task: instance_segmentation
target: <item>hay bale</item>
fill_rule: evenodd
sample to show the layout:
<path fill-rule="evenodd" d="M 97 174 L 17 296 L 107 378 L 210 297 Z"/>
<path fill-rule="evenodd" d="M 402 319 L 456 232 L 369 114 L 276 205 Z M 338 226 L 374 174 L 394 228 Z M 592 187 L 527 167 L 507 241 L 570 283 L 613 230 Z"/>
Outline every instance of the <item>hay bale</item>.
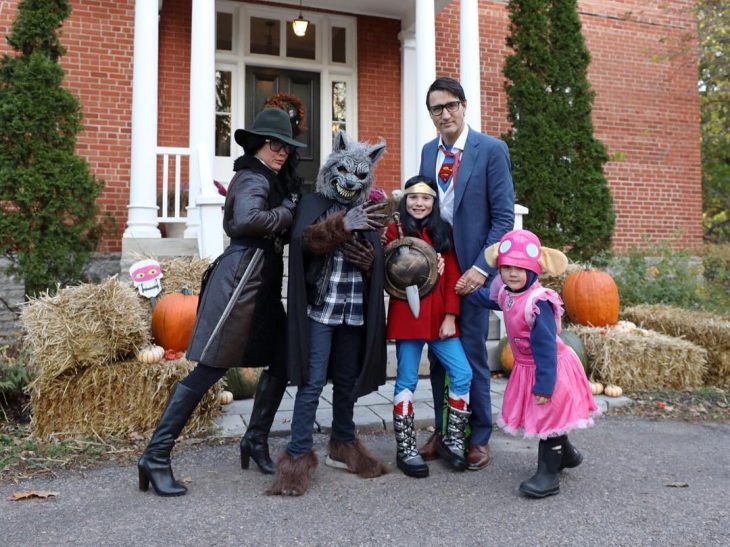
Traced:
<path fill-rule="evenodd" d="M 621 315 L 627 319 L 649 329 L 671 336 L 684 338 L 706 349 L 708 353 L 708 364 L 705 383 L 726 386 L 730 386 L 730 321 L 718 315 L 706 312 L 694 311 L 666 305 L 637 305 L 623 310 Z"/>
<path fill-rule="evenodd" d="M 193 257 L 176 257 L 174 258 L 166 258 L 160 261 L 161 269 L 163 273 L 162 283 L 162 291 L 158 297 L 159 298 L 171 293 L 180 292 L 185 287 L 194 295 L 199 295 L 201 282 L 203 274 L 210 264 L 210 260 Z"/>
<path fill-rule="evenodd" d="M 140 432 L 155 428 L 174 384 L 185 377 L 196 364 L 184 359 L 173 361 L 164 361 L 154 364 L 144 364 L 134 360 L 122 361 L 75 371 L 71 370 L 60 376 L 50 377 L 41 374 L 31 385 L 32 430 L 35 436 L 62 438 L 92 436 L 105 439 L 135 431 Z M 218 395 L 222 388 L 219 383 L 206 394 L 187 424 L 185 431 L 190 432 L 210 425 L 220 409 Z"/>
<path fill-rule="evenodd" d="M 143 306 L 131 285 L 119 282 L 115 277 L 99 284 L 86 284 L 60 289 L 54 297 L 47 294 L 31 300 L 23 306 L 20 321 L 25 331 L 23 343 L 33 370 L 47 378 L 58 376 L 70 370 L 109 363 L 126 358 L 149 343 L 150 319 L 148 310 Z"/>
<path fill-rule="evenodd" d="M 702 384 L 707 361 L 707 352 L 704 348 L 682 339 L 671 337 L 649 330 L 623 325 L 617 328 L 600 328 L 575 325 L 566 330 L 576 333 L 582 340 L 593 364 L 591 379 L 618 385 L 629 391 L 664 388 L 666 387 L 680 389 L 698 386 Z"/>

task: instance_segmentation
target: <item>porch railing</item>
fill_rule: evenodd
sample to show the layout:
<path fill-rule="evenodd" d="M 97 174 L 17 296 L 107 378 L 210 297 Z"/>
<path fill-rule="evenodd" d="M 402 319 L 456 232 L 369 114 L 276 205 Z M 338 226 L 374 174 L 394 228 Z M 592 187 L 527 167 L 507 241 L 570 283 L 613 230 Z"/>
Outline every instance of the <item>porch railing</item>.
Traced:
<path fill-rule="evenodd" d="M 188 181 L 182 181 L 183 173 L 189 173 L 188 165 L 183 166 L 183 158 L 190 158 L 190 148 L 174 147 L 157 147 L 156 153 L 161 160 L 161 180 L 158 186 L 160 192 L 157 205 L 159 209 L 158 222 L 185 224 L 187 220 L 187 213 L 183 209 L 183 188 L 188 186 Z"/>

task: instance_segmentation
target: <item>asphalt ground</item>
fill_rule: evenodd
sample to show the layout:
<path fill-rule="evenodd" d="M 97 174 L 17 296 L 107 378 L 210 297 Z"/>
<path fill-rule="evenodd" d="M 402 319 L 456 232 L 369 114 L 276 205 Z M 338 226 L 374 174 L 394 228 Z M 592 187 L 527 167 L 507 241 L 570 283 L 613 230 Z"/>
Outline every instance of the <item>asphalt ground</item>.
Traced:
<path fill-rule="evenodd" d="M 138 491 L 134 464 L 60 473 L 54 479 L 38 478 L 18 484 L 0 486 L 0 544 L 6 546 L 79 545 L 466 545 L 512 546 L 519 545 L 651 546 L 730 545 L 730 426 L 724 424 L 663 421 L 609 416 L 600 417 L 595 428 L 575 432 L 570 439 L 586 456 L 582 466 L 561 473 L 561 494 L 541 500 L 523 498 L 516 487 L 535 471 L 537 443 L 495 432 L 492 442 L 493 462 L 485 471 L 454 473 L 437 460 L 430 465 L 431 475 L 424 479 L 408 478 L 395 468 L 395 441 L 388 432 L 361 436 L 371 450 L 391 467 L 391 474 L 367 480 L 324 466 L 327 435 L 314 436 L 320 460 L 310 492 L 299 498 L 272 497 L 262 494 L 272 481 L 254 468 L 243 472 L 238 466 L 238 444 L 202 445 L 184 450 L 173 462 L 177 478 L 188 479 L 189 494 L 174 499 Z M 53 490 L 59 495 L 45 499 L 8 500 L 14 491 Z M 285 448 L 286 436 L 271 439 L 275 453 Z M 419 443 L 425 440 L 429 432 L 419 431 Z"/>

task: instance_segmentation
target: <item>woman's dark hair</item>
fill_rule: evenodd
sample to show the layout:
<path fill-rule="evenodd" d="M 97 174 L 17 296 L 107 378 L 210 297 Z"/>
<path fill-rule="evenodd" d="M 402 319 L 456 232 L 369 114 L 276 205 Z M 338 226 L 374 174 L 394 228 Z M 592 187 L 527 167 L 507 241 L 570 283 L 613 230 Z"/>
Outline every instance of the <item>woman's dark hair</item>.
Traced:
<path fill-rule="evenodd" d="M 434 201 L 432 213 L 423 219 L 419 220 L 414 218 L 407 212 L 406 208 L 407 194 L 403 195 L 398 204 L 397 209 L 399 214 L 404 236 L 419 237 L 419 232 L 425 229 L 428 235 L 431 240 L 431 244 L 436 251 L 440 253 L 448 252 L 452 247 L 450 226 L 441 218 L 439 206 L 438 189 L 435 181 L 431 178 L 419 175 L 411 178 L 406 181 L 404 188 L 406 190 L 410 187 L 418 183 L 426 183 L 436 194 Z"/>
<path fill-rule="evenodd" d="M 286 195 L 296 194 L 300 194 L 303 180 L 301 176 L 297 173 L 297 167 L 300 160 L 298 151 L 294 150 L 288 157 L 278 174 L 278 178 L 283 184 Z M 260 148 L 266 144 L 268 137 L 248 134 L 245 142 L 244 151 L 246 156 L 253 156 L 258 152 Z M 238 171 L 244 164 L 243 156 L 241 156 L 234 161 L 233 171 Z"/>

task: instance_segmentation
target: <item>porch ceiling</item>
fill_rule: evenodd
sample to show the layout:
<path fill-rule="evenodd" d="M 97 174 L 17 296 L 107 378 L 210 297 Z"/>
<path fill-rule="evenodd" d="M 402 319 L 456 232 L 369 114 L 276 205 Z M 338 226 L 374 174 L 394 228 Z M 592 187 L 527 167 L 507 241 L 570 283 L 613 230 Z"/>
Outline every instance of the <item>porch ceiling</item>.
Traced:
<path fill-rule="evenodd" d="M 360 15 L 365 15 L 382 17 L 408 21 L 412 19 L 416 0 L 304 0 L 302 3 L 302 9 L 306 11 L 307 7 L 326 9 Z M 436 13 L 442 10 L 452 0 L 434 0 Z"/>

